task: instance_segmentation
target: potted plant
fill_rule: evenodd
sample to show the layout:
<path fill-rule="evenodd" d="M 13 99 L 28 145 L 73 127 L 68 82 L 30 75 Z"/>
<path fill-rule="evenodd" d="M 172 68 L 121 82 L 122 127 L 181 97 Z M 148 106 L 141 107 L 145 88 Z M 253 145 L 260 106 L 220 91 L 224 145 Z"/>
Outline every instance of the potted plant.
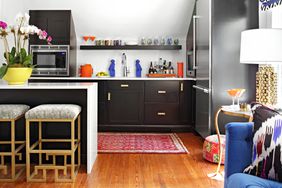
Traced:
<path fill-rule="evenodd" d="M 48 35 L 46 31 L 40 29 L 33 25 L 28 25 L 30 16 L 26 14 L 19 13 L 16 17 L 16 24 L 12 26 L 8 26 L 6 22 L 0 20 L 0 37 L 4 44 L 4 54 L 5 62 L 0 69 L 0 78 L 6 80 L 9 85 L 22 85 L 28 80 L 31 75 L 33 67 L 32 60 L 32 55 L 27 53 L 26 49 L 28 40 L 30 35 L 38 35 L 39 39 L 44 40 L 51 46 L 52 37 Z M 13 41 L 13 46 L 10 51 L 8 40 L 9 35 Z"/>

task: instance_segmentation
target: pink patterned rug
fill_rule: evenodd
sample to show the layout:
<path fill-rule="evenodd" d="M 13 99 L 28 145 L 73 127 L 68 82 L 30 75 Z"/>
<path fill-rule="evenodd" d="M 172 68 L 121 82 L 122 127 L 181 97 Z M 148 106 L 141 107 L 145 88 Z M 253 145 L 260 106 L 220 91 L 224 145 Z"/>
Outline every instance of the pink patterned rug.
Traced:
<path fill-rule="evenodd" d="M 188 153 L 188 151 L 180 139 L 176 134 L 172 133 L 159 134 L 145 133 L 98 133 L 98 152 L 101 153 Z"/>

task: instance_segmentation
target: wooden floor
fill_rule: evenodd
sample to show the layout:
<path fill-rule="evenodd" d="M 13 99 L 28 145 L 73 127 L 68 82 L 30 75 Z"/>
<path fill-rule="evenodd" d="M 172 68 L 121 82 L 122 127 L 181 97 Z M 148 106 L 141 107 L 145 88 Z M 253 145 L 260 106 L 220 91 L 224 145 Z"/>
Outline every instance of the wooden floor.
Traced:
<path fill-rule="evenodd" d="M 45 183 L 41 184 L 37 183 L 26 183 L 24 175 L 21 177 L 17 183 L 0 183 L 0 188 L 19 187 L 37 188 L 70 187 L 113 188 L 193 188 L 218 188 L 223 187 L 223 182 L 219 182 L 208 178 L 207 174 L 215 171 L 216 165 L 207 162 L 202 159 L 202 140 L 191 133 L 180 133 L 179 136 L 189 151 L 189 154 L 99 154 L 91 175 L 87 175 L 85 168 L 80 170 L 75 184 L 68 183 L 64 184 L 60 183 Z"/>

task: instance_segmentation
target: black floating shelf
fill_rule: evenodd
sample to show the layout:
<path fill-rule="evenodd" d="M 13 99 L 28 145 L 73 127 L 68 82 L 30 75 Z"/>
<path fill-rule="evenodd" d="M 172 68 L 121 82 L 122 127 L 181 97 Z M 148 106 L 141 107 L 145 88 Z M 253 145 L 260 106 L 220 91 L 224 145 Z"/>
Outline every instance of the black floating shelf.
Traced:
<path fill-rule="evenodd" d="M 114 46 L 103 46 L 85 45 L 81 45 L 80 48 L 80 50 L 181 50 L 182 48 L 182 46 L 180 45 L 132 45 Z"/>

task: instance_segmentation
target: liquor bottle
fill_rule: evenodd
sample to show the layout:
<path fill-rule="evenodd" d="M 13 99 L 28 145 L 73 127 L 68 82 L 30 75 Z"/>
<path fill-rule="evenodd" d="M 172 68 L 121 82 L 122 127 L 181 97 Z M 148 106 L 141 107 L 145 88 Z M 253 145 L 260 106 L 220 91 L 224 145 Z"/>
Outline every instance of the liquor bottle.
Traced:
<path fill-rule="evenodd" d="M 164 60 L 163 65 L 163 74 L 167 74 L 168 72 L 167 73 L 168 70 L 166 64 L 166 60 Z"/>
<path fill-rule="evenodd" d="M 163 60 L 162 58 L 159 58 L 158 66 L 157 70 L 158 68 L 158 73 L 162 74 L 162 70 Z"/>
<path fill-rule="evenodd" d="M 154 72 L 154 74 L 157 74 L 159 72 L 158 67 L 158 62 L 156 60 L 154 63 L 154 68 L 153 66 Z"/>
<path fill-rule="evenodd" d="M 152 62 L 150 63 L 149 74 L 153 74 L 154 72 L 153 63 Z"/>
<path fill-rule="evenodd" d="M 174 74 L 174 69 L 170 60 L 169 65 L 169 74 Z"/>

